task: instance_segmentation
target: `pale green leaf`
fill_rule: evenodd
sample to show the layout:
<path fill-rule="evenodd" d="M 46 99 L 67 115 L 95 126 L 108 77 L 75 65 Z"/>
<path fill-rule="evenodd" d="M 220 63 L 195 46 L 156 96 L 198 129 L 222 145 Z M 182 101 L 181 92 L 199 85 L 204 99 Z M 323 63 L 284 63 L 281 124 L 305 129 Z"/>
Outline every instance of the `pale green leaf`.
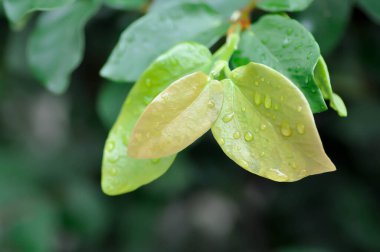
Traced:
<path fill-rule="evenodd" d="M 216 80 L 209 82 L 207 75 L 201 72 L 197 72 L 186 76 L 176 81 L 156 97 L 143 113 L 136 125 L 130 140 L 130 147 L 128 151 L 128 155 L 135 158 L 158 158 L 168 156 L 179 152 L 184 149 L 209 130 L 219 114 L 223 100 L 223 87 L 221 83 Z"/>
<path fill-rule="evenodd" d="M 167 9 L 148 14 L 136 21 L 124 31 L 106 64 L 101 71 L 101 76 L 117 81 L 134 81 L 139 78 L 140 74 L 145 70 L 152 60 L 165 51 L 180 42 L 187 41 L 194 41 L 209 46 L 213 45 L 226 31 L 226 24 L 220 15 L 204 4 L 181 4 L 169 9 Z"/>
<path fill-rule="evenodd" d="M 67 88 L 70 82 L 70 76 L 72 72 L 80 63 L 83 57 L 84 49 L 84 27 L 87 22 L 96 12 L 100 6 L 100 0 L 80 0 L 68 6 L 54 11 L 45 13 L 40 16 L 28 42 L 27 53 L 29 64 L 34 74 L 51 92 L 58 93 L 63 93 Z"/>
<path fill-rule="evenodd" d="M 335 110 L 338 112 L 339 116 L 344 117 L 348 116 L 347 115 L 347 110 L 345 105 L 342 99 L 338 95 L 334 93 L 331 84 L 330 77 L 326 62 L 325 61 L 321 56 L 314 70 L 314 80 L 321 90 L 325 99 L 330 100 L 330 106 Z"/>
<path fill-rule="evenodd" d="M 184 43 L 178 45 L 156 59 L 144 73 L 132 89 L 127 98 L 120 114 L 108 137 L 103 155 L 102 174 L 102 188 L 105 193 L 111 195 L 116 195 L 132 191 L 160 177 L 170 166 L 174 159 L 174 156 L 160 159 L 152 159 L 140 160 L 131 158 L 127 156 L 128 146 L 130 135 L 138 119 L 149 103 L 160 93 L 174 81 L 188 74 L 198 71 L 209 71 L 211 60 L 211 54 L 207 48 L 201 45 L 193 43 Z"/>
<path fill-rule="evenodd" d="M 259 0 L 259 2 L 257 5 L 258 8 L 267 11 L 273 12 L 277 12 L 290 11 L 290 12 L 295 11 L 301 11 L 307 8 L 313 1 L 314 0 Z"/>
<path fill-rule="evenodd" d="M 280 182 L 288 182 L 295 181 L 307 176 L 335 170 L 334 166 L 325 153 L 309 106 L 303 94 L 284 76 L 272 69 L 264 65 L 253 63 L 233 70 L 230 80 L 224 80 L 225 90 L 223 107 L 219 117 L 212 128 L 212 132 L 225 153 L 240 166 L 252 173 Z"/>
<path fill-rule="evenodd" d="M 19 0 L 3 0 L 4 9 L 9 20 L 15 23 L 19 23 L 28 13 L 39 10 L 50 10 L 62 7 L 66 5 L 72 4 L 75 0 Z"/>
<path fill-rule="evenodd" d="M 357 0 L 357 1 L 359 5 L 373 20 L 379 24 L 380 24 L 380 1 L 378 0 Z"/>
<path fill-rule="evenodd" d="M 300 24 L 295 20 L 277 15 L 267 15 L 262 18 L 249 29 L 243 33 L 239 47 L 240 55 L 235 55 L 234 63 L 237 64 L 245 63 L 245 58 L 251 61 L 264 64 L 280 72 L 290 79 L 305 95 L 314 113 L 325 111 L 327 108 L 320 90 L 314 81 L 313 76 L 313 70 L 320 56 L 319 46 L 311 34 Z"/>

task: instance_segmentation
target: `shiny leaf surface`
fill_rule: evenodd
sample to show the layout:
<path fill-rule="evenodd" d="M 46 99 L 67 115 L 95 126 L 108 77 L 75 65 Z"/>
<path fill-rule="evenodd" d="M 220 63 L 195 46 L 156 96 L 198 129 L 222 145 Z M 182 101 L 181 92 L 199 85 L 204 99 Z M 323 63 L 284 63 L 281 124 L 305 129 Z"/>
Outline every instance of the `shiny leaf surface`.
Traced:
<path fill-rule="evenodd" d="M 171 83 L 185 75 L 198 71 L 207 71 L 211 62 L 211 55 L 208 49 L 201 45 L 193 43 L 184 43 L 178 45 L 156 59 L 144 73 L 132 89 L 125 102 L 119 116 L 108 137 L 104 151 L 102 169 L 102 188 L 105 193 L 111 195 L 116 195 L 131 191 L 160 177 L 170 166 L 174 160 L 174 156 L 160 159 L 154 159 L 140 160 L 131 158 L 127 156 L 128 147 L 130 135 L 138 119 L 149 103 Z"/>
<path fill-rule="evenodd" d="M 272 12 L 293 11 L 301 11 L 307 8 L 313 1 L 314 0 L 262 0 L 258 3 L 257 7 L 263 10 Z"/>
<path fill-rule="evenodd" d="M 243 33 L 239 47 L 240 53 L 234 60 L 236 66 L 245 60 L 245 58 L 251 61 L 263 64 L 273 68 L 292 80 L 293 83 L 299 87 L 306 97 L 314 113 L 325 111 L 327 107 L 323 99 L 321 92 L 313 79 L 313 70 L 320 56 L 320 53 L 318 45 L 311 34 L 301 25 L 296 21 L 289 18 L 276 15 L 267 15 L 262 18 L 249 29 Z"/>
<path fill-rule="evenodd" d="M 225 153 L 238 164 L 248 171 L 278 182 L 289 182 L 299 180 L 306 176 L 335 170 L 334 166 L 325 153 L 315 125 L 311 110 L 303 94 L 284 76 L 264 65 L 251 63 L 246 66 L 235 69 L 231 75 L 231 80 L 225 80 L 225 96 L 221 114 L 212 129 L 213 134 Z"/>
<path fill-rule="evenodd" d="M 101 76 L 117 81 L 135 81 L 151 62 L 155 58 L 163 52 L 180 42 L 185 41 L 194 41 L 209 46 L 213 45 L 226 31 L 226 25 L 221 16 L 205 4 L 188 4 L 186 3 L 167 9 L 148 14 L 135 22 L 125 30 L 107 62 L 101 71 Z"/>
<path fill-rule="evenodd" d="M 179 152 L 188 146 L 210 129 L 212 125 L 218 116 L 223 102 L 223 85 L 218 81 L 214 80 L 209 83 L 208 76 L 200 71 L 186 76 L 176 81 L 156 97 L 150 105 L 146 109 L 135 126 L 130 142 L 130 147 L 128 151 L 129 156 L 136 158 L 158 158 L 168 156 Z"/>
<path fill-rule="evenodd" d="M 70 82 L 70 77 L 71 73 L 80 63 L 82 59 L 84 51 L 84 27 L 87 22 L 96 12 L 100 6 L 100 0 L 80 0 L 71 5 L 61 9 L 42 14 L 39 19 L 28 41 L 27 54 L 29 63 L 35 76 L 42 82 L 44 86 L 52 92 L 59 94 L 64 92 L 67 88 Z"/>

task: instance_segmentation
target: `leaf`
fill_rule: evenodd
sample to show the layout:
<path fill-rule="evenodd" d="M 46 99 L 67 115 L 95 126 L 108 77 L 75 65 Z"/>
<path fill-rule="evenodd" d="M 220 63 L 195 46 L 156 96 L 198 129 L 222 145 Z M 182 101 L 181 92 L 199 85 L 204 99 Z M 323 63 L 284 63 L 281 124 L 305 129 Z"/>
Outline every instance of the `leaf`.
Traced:
<path fill-rule="evenodd" d="M 39 10 L 45 10 L 43 11 L 51 10 L 65 6 L 73 3 L 76 0 L 37 0 L 39 1 L 33 0 L 3 0 L 4 9 L 9 20 L 14 23 L 19 23 L 28 13 Z"/>
<path fill-rule="evenodd" d="M 296 11 L 302 11 L 306 9 L 313 1 L 314 0 L 261 0 L 257 5 L 258 8 L 267 11 L 272 12 L 276 12 L 291 11 L 289 12 Z"/>
<path fill-rule="evenodd" d="M 241 58 L 247 58 L 251 61 L 264 64 L 278 71 L 290 79 L 305 95 L 314 113 L 321 112 L 327 109 L 321 93 L 313 78 L 313 74 L 314 68 L 320 56 L 320 53 L 318 45 L 310 33 L 301 25 L 297 21 L 284 17 L 276 15 L 267 15 L 262 18 L 248 30 L 243 33 L 239 47 L 240 55 L 235 55 L 234 62 L 244 62 Z"/>
<path fill-rule="evenodd" d="M 225 85 L 225 97 L 221 113 L 212 129 L 213 134 L 225 153 L 240 166 L 252 173 L 280 182 L 289 182 L 299 180 L 306 176 L 335 170 L 334 166 L 325 153 L 315 125 L 312 113 L 304 96 L 286 77 L 262 64 L 251 63 L 232 71 L 231 80 L 222 81 Z"/>
<path fill-rule="evenodd" d="M 186 75 L 196 71 L 207 71 L 211 63 L 211 54 L 207 48 L 201 45 L 194 43 L 183 43 L 176 46 L 155 60 L 147 70 L 143 74 L 139 80 L 132 89 L 127 98 L 124 104 L 120 114 L 108 137 L 103 155 L 102 174 L 102 188 L 105 193 L 111 195 L 115 195 L 129 192 L 160 177 L 170 166 L 174 160 L 174 156 L 160 159 L 146 160 L 140 160 L 131 158 L 127 156 L 128 146 L 130 135 L 138 119 L 149 103 L 172 82 Z"/>
<path fill-rule="evenodd" d="M 329 73 L 326 62 L 325 61 L 321 56 L 315 68 L 314 73 L 314 80 L 321 90 L 323 94 L 324 98 L 330 100 L 330 106 L 335 110 L 338 112 L 339 116 L 344 117 L 348 116 L 347 115 L 347 110 L 345 105 L 342 99 L 337 94 L 333 93 Z"/>
<path fill-rule="evenodd" d="M 172 8 L 148 14 L 135 22 L 124 31 L 117 45 L 114 49 L 106 64 L 101 71 L 101 76 L 117 81 L 135 81 L 147 67 L 153 59 L 176 44 L 183 41 L 193 41 L 198 42 L 207 46 L 211 46 L 225 33 L 226 25 L 217 13 L 204 4 L 181 4 Z"/>
<path fill-rule="evenodd" d="M 373 19 L 373 21 L 379 24 L 380 24 L 380 1 L 376 0 L 357 0 L 359 5 L 369 16 L 369 17 Z"/>
<path fill-rule="evenodd" d="M 205 3 L 221 14 L 225 17 L 229 18 L 233 12 L 242 8 L 248 4 L 250 0 L 233 0 L 235 1 L 227 0 L 155 0 L 152 5 L 149 11 L 154 12 L 158 10 L 162 10 L 165 9 L 184 3 Z"/>
<path fill-rule="evenodd" d="M 95 0 L 80 0 L 71 5 L 61 9 L 42 14 L 39 19 L 33 32 L 28 42 L 27 51 L 28 60 L 34 74 L 50 91 L 59 94 L 64 92 L 69 85 L 71 72 L 79 65 L 82 59 L 84 51 L 84 27 L 87 22 L 100 6 L 101 1 Z"/>
<path fill-rule="evenodd" d="M 297 19 L 313 34 L 318 42 L 322 52 L 327 53 L 332 51 L 340 41 L 344 34 L 350 18 L 353 7 L 353 0 L 319 0 L 313 2 L 311 7 L 297 15 Z"/>
<path fill-rule="evenodd" d="M 131 87 L 131 85 L 122 85 L 119 83 L 115 83 L 109 82 L 104 85 L 100 91 L 99 95 L 97 97 L 97 112 L 104 125 L 105 126 L 110 129 L 117 118 L 118 114 L 127 94 Z"/>
<path fill-rule="evenodd" d="M 197 72 L 186 76 L 176 81 L 155 98 L 142 114 L 133 131 L 130 142 L 130 147 L 128 151 L 129 156 L 136 158 L 158 158 L 168 156 L 179 152 L 191 144 L 209 130 L 219 114 L 223 100 L 223 87 L 221 83 L 216 80 L 209 82 L 207 75 L 201 72 Z"/>
<path fill-rule="evenodd" d="M 140 9 L 149 1 L 147 0 L 105 0 L 104 3 L 106 5 L 112 8 L 128 10 L 133 10 Z"/>

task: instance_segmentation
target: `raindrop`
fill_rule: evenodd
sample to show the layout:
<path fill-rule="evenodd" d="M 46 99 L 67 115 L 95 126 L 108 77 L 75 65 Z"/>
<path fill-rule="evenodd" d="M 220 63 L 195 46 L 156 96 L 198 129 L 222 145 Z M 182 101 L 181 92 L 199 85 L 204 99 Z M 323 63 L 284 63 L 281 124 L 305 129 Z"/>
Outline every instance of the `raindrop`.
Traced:
<path fill-rule="evenodd" d="M 232 120 L 234 116 L 234 112 L 232 112 L 224 116 L 222 120 L 223 120 L 223 122 L 227 123 L 231 121 Z"/>
<path fill-rule="evenodd" d="M 260 155 L 260 157 L 264 157 L 265 156 L 265 152 L 261 152 Z"/>
<path fill-rule="evenodd" d="M 108 143 L 106 145 L 106 150 L 109 152 L 115 149 L 115 142 L 113 141 L 108 141 Z"/>
<path fill-rule="evenodd" d="M 283 136 L 288 137 L 292 135 L 292 131 L 288 123 L 283 123 L 281 127 L 281 132 Z"/>
<path fill-rule="evenodd" d="M 268 170 L 266 174 L 268 177 L 276 181 L 283 182 L 288 180 L 288 176 L 279 170 L 280 169 L 274 168 L 276 169 L 272 168 Z"/>
<path fill-rule="evenodd" d="M 282 47 L 285 48 L 289 46 L 290 42 L 289 38 L 285 38 L 282 44 Z"/>
<path fill-rule="evenodd" d="M 264 124 L 262 124 L 260 127 L 261 130 L 264 130 L 268 127 Z"/>
<path fill-rule="evenodd" d="M 265 98 L 264 104 L 266 109 L 270 109 L 272 105 L 272 100 L 270 96 L 266 95 Z"/>
<path fill-rule="evenodd" d="M 248 132 L 245 133 L 244 138 L 247 142 L 248 142 L 252 141 L 254 138 L 252 133 L 248 131 Z"/>
<path fill-rule="evenodd" d="M 249 168 L 249 166 L 248 162 L 247 162 L 244 160 L 240 160 L 240 164 L 242 168 L 247 169 Z"/>
<path fill-rule="evenodd" d="M 304 109 L 303 108 L 302 106 L 298 106 L 297 109 L 298 112 L 300 112 Z"/>
<path fill-rule="evenodd" d="M 207 105 L 210 109 L 214 108 L 215 106 L 215 102 L 212 100 L 210 100 Z"/>
<path fill-rule="evenodd" d="M 305 126 L 302 124 L 298 123 L 296 126 L 297 130 L 298 133 L 302 135 L 303 134 L 305 133 Z"/>
<path fill-rule="evenodd" d="M 233 135 L 234 140 L 235 139 L 239 139 L 241 136 L 240 132 L 236 131 Z"/>
<path fill-rule="evenodd" d="M 244 108 L 243 106 L 241 109 L 242 112 L 245 112 L 246 110 L 245 106 Z"/>

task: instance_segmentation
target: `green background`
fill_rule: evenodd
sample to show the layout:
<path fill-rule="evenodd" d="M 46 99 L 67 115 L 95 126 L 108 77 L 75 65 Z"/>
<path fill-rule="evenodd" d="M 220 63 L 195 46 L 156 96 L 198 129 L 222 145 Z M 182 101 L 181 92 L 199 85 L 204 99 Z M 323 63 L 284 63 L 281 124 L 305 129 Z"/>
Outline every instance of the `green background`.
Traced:
<path fill-rule="evenodd" d="M 339 118 L 332 110 L 315 116 L 326 151 L 339 169 L 333 173 L 310 177 L 295 183 L 276 183 L 251 174 L 238 167 L 224 155 L 211 135 L 207 134 L 180 155 L 168 172 L 158 180 L 132 193 L 114 197 L 105 196 L 100 190 L 100 169 L 103 145 L 110 125 L 114 119 L 128 90 L 128 85 L 110 83 L 100 78 L 98 74 L 124 28 L 140 16 L 139 12 L 116 10 L 102 7 L 86 26 L 86 39 L 84 61 L 74 73 L 67 93 L 59 96 L 49 93 L 33 78 L 25 57 L 27 37 L 31 34 L 34 19 L 21 31 L 12 31 L 5 17 L 0 13 L 0 251 L 128 251 L 133 252 L 156 251 L 285 251 L 299 252 L 320 251 L 380 251 L 380 156 L 378 152 L 380 146 L 380 28 L 358 8 L 352 9 L 350 20 L 342 22 L 338 11 L 331 10 L 322 12 L 316 3 L 305 12 L 296 15 L 314 34 L 321 43 L 323 52 L 330 69 L 334 88 L 347 102 L 349 118 Z M 341 11 L 343 16 L 349 16 L 347 11 Z M 323 13 L 322 25 L 319 13 Z"/>

